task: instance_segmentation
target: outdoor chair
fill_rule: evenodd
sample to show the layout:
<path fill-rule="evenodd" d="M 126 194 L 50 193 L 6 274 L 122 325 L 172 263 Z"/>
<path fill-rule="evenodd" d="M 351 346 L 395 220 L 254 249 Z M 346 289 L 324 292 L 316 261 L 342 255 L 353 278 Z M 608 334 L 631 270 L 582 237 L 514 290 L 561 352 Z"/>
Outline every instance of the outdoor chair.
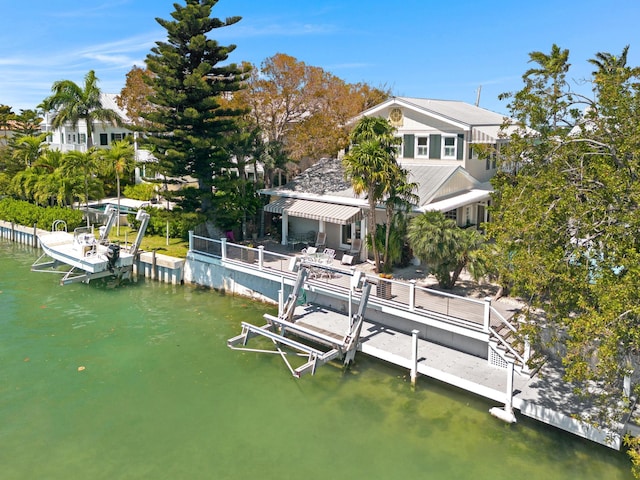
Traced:
<path fill-rule="evenodd" d="M 326 232 L 318 232 L 315 243 L 315 247 L 319 248 L 321 247 L 325 247 L 326 245 Z"/>
<path fill-rule="evenodd" d="M 352 243 L 350 249 L 348 252 L 349 255 L 356 256 L 360 253 L 361 246 L 363 241 L 359 238 L 355 238 Z"/>
<path fill-rule="evenodd" d="M 323 252 L 324 255 L 327 255 L 332 261 L 335 257 L 335 249 L 325 248 Z"/>

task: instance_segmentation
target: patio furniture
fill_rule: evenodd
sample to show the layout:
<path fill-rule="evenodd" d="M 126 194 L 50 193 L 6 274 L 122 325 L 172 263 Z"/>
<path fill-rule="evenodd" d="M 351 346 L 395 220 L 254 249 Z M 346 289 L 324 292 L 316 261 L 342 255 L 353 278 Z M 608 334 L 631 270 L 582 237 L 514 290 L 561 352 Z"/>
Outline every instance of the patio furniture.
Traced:
<path fill-rule="evenodd" d="M 353 265 L 354 260 L 354 256 L 348 253 L 344 253 L 342 257 L 341 262 L 342 265 Z"/>
<path fill-rule="evenodd" d="M 326 232 L 318 232 L 315 242 L 315 247 L 319 248 L 324 247 L 326 247 Z"/>
<path fill-rule="evenodd" d="M 324 256 L 325 255 L 332 260 L 331 261 L 335 258 L 335 249 L 325 248 L 323 252 Z"/>
<path fill-rule="evenodd" d="M 334 257 L 329 254 L 322 252 L 309 253 L 308 248 L 304 257 L 306 261 L 310 263 L 310 278 L 324 278 L 322 277 L 332 278 L 332 275 L 330 271 L 323 267 L 331 266 Z"/>
<path fill-rule="evenodd" d="M 356 256 L 360 253 L 361 248 L 362 244 L 362 239 L 358 238 L 355 238 L 352 243 L 350 249 L 348 252 L 349 255 Z"/>

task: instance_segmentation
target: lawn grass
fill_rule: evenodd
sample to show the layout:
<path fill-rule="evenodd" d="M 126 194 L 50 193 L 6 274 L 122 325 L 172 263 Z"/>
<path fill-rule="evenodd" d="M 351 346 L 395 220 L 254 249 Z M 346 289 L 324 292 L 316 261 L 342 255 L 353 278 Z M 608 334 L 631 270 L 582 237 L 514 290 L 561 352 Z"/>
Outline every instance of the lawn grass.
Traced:
<path fill-rule="evenodd" d="M 188 247 L 188 241 L 177 238 L 169 238 L 169 242 L 168 246 L 166 236 L 161 236 L 145 235 L 139 248 L 145 251 L 152 251 L 155 249 L 157 253 L 179 258 L 186 258 Z M 112 229 L 109 237 L 111 241 L 119 241 L 120 243 L 130 245 L 136 238 L 137 232 L 129 227 L 120 226 L 120 235 L 117 235 L 116 226 Z"/>

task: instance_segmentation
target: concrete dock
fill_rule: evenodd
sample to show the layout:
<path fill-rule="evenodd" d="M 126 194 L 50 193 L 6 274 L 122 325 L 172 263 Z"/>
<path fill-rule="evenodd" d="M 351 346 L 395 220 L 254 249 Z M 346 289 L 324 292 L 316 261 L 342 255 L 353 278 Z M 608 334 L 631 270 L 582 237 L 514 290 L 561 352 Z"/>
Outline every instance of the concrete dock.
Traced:
<path fill-rule="evenodd" d="M 437 380 L 496 402 L 496 408 L 502 408 L 510 402 L 513 408 L 523 415 L 615 449 L 620 449 L 627 426 L 621 422 L 615 430 L 598 428 L 579 420 L 579 416 L 589 412 L 594 407 L 575 395 L 572 386 L 563 379 L 561 366 L 550 362 L 545 363 L 534 375 L 513 373 L 512 385 L 509 380 L 510 370 L 491 365 L 485 359 L 458 351 L 376 323 L 364 320 L 358 350 L 367 355 L 390 363 L 410 371 L 415 368 L 418 375 Z M 307 327 L 341 335 L 348 326 L 348 316 L 336 314 L 316 305 L 296 307 L 296 315 Z M 417 352 L 414 354 L 414 342 L 417 342 Z"/>

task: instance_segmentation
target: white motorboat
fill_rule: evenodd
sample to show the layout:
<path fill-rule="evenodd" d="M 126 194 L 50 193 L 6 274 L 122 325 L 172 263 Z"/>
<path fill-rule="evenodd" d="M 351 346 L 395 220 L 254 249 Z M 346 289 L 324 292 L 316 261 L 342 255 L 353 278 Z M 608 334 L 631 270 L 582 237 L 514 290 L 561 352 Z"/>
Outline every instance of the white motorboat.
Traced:
<path fill-rule="evenodd" d="M 55 221 L 51 231 L 37 235 L 44 254 L 31 266 L 31 271 L 60 273 L 64 275 L 60 282 L 62 285 L 81 281 L 87 283 L 93 279 L 111 276 L 121 279 L 129 279 L 132 275 L 134 260 L 149 220 L 149 214 L 139 209 L 135 218 L 141 222 L 135 242 L 128 248 L 123 248 L 117 243 L 113 243 L 108 240 L 108 236 L 118 214 L 116 208 L 108 207 L 105 213 L 107 220 L 105 225 L 99 228 L 99 238 L 95 236 L 93 227 L 79 227 L 72 233 L 66 231 L 66 224 L 62 221 Z M 59 269 L 62 265 L 69 267 L 65 270 Z"/>

